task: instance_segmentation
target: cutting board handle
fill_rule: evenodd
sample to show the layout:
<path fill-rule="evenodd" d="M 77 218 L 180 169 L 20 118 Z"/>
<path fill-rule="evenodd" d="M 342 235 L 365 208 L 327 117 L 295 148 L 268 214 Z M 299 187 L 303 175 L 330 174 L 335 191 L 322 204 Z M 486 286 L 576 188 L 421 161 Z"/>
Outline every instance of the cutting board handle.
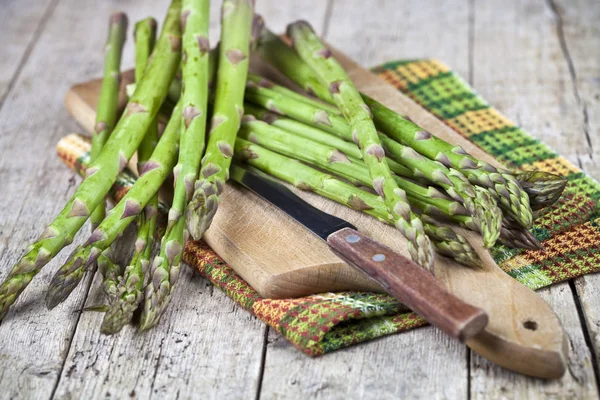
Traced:
<path fill-rule="evenodd" d="M 327 242 L 336 253 L 377 282 L 391 295 L 450 336 L 464 341 L 482 331 L 488 323 L 488 315 L 481 309 L 466 303 L 446 290 L 438 280 L 430 273 L 411 260 L 395 252 L 390 248 L 379 243 L 354 229 L 344 228 L 328 236 Z"/>

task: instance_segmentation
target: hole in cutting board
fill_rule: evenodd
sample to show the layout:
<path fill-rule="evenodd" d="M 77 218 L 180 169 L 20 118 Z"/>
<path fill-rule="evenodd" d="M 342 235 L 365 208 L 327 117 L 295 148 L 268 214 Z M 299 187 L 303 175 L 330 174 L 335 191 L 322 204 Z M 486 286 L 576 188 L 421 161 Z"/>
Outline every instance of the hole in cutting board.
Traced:
<path fill-rule="evenodd" d="M 537 322 L 536 322 L 532 320 L 527 320 L 523 322 L 523 327 L 526 329 L 533 331 L 537 330 L 538 325 Z"/>

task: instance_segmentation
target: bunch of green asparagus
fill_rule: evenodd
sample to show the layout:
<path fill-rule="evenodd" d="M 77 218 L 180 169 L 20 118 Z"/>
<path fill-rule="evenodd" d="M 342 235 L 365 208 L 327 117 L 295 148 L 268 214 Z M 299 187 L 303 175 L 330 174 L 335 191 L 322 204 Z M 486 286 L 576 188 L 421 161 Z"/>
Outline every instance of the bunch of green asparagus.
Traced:
<path fill-rule="evenodd" d="M 88 239 L 76 248 L 52 278 L 45 302 L 51 309 L 65 300 L 88 272 L 94 272 L 96 263 L 102 275 L 106 301 L 102 333 L 115 333 L 131 321 L 136 310 L 141 309 L 141 330 L 155 326 L 166 309 L 177 282 L 187 236 L 199 240 L 212 223 L 227 179 L 239 180 L 246 169 L 253 169 L 365 213 L 396 227 L 407 240 L 411 257 L 424 268 L 434 272 L 434 252 L 473 269 L 481 265 L 476 251 L 454 226 L 480 232 L 486 248 L 499 242 L 505 246 L 538 249 L 542 246 L 530 232 L 534 213 L 550 206 L 559 198 L 567 182 L 560 177 L 539 171 L 513 172 L 495 167 L 471 156 L 463 149 L 442 140 L 358 90 L 342 66 L 305 21 L 288 25 L 287 41 L 269 31 L 249 0 L 223 0 L 220 43 L 211 51 L 208 38 L 209 0 L 172 0 L 158 38 L 156 21 L 150 17 L 135 24 L 135 84 L 128 88 L 129 99 L 120 117 L 118 107 L 121 58 L 128 18 L 120 12 L 111 17 L 105 59 L 104 77 L 97 109 L 96 123 L 81 185 L 56 218 L 30 246 L 0 285 L 0 321 L 36 274 L 61 251 L 90 217 L 93 229 Z M 297 92 L 248 72 L 251 50 L 303 89 Z M 114 244 L 134 220 L 138 229 L 132 257 L 123 268 L 115 259 Z M 159 202 L 158 192 L 172 172 L 175 190 L 171 201 Z M 111 187 L 120 181 L 127 190 L 115 197 Z M 129 159 L 137 152 L 137 176 L 128 166 Z M 113 198 L 114 207 L 106 214 L 105 197 Z M 161 247 L 152 260 L 155 238 Z M 159 121 L 168 121 L 164 130 Z"/>

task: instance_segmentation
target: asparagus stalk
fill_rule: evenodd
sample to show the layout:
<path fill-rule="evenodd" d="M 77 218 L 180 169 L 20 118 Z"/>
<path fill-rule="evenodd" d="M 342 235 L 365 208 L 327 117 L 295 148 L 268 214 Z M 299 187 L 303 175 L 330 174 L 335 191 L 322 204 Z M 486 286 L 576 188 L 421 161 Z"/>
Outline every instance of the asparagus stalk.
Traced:
<path fill-rule="evenodd" d="M 335 106 L 304 95 L 296 92 L 285 87 L 274 83 L 258 75 L 249 72 L 248 77 L 248 82 L 251 84 L 256 84 L 257 86 L 271 89 L 276 92 L 286 96 L 324 110 L 330 113 L 342 115 L 341 114 L 340 110 Z"/>
<path fill-rule="evenodd" d="M 521 185 L 524 191 L 528 194 L 531 205 L 533 211 L 537 211 L 550 206 L 558 200 L 562 194 L 568 182 L 566 178 L 544 171 L 525 171 L 523 172 L 518 172 L 514 175 Z"/>
<path fill-rule="evenodd" d="M 543 246 L 533 234 L 528 230 L 524 228 L 510 218 L 505 218 L 503 221 L 502 232 L 500 242 L 507 247 L 512 248 L 522 248 L 534 250 L 538 250 L 543 248 Z"/>
<path fill-rule="evenodd" d="M 91 212 L 100 204 L 140 143 L 166 95 L 167 90 L 175 72 L 180 58 L 180 35 L 179 24 L 180 0 L 173 0 L 167 15 L 162 33 L 153 58 L 126 109 L 99 156 L 88 170 L 88 175 L 56 218 L 33 244 L 27 248 L 27 252 L 16 264 L 0 286 L 0 320 L 5 316 L 10 306 L 38 272 L 65 246 L 71 243 L 75 234 L 89 217 Z"/>
<path fill-rule="evenodd" d="M 182 108 L 179 103 L 175 109 L 175 116 L 171 118 L 151 157 L 146 163 L 140 177 L 118 204 L 112 209 L 110 213 L 94 231 L 83 245 L 78 246 L 70 256 L 65 264 L 61 266 L 52 279 L 46 298 L 47 308 L 52 308 L 65 300 L 81 280 L 86 269 L 95 262 L 98 257 L 127 227 L 138 215 L 158 190 L 172 169 L 177 159 L 177 145 L 180 135 L 180 113 Z"/>
<path fill-rule="evenodd" d="M 354 209 L 371 215 L 383 222 L 394 225 L 394 219 L 390 216 L 384 203 L 378 196 L 341 181 L 333 177 L 294 160 L 270 151 L 260 146 L 238 137 L 235 148 L 235 157 L 262 171 L 291 184 L 302 190 L 310 190 L 325 197 Z M 456 233 L 454 240 L 446 230 L 443 235 L 441 231 L 435 237 L 434 242 L 438 241 L 445 254 L 456 259 L 460 262 L 470 266 L 479 265 L 480 262 L 476 253 L 464 238 Z M 240 179 L 244 169 L 237 167 L 232 167 L 232 180 Z M 439 232 L 439 227 L 430 226 L 431 232 Z M 451 254 L 449 250 L 455 250 L 456 254 Z"/>
<path fill-rule="evenodd" d="M 333 103 L 330 92 L 321 82 L 319 77 L 314 70 L 301 59 L 299 55 L 290 48 L 287 44 L 283 42 L 279 36 L 274 34 L 264 26 L 259 36 L 257 48 L 257 52 L 261 58 L 270 63 L 278 70 L 304 89 L 309 94 L 315 95 L 323 100 Z"/>
<path fill-rule="evenodd" d="M 417 191 L 415 195 L 407 188 L 407 197 L 412 208 L 426 220 L 445 220 L 459 225 L 464 228 L 475 231 L 477 230 L 471 216 L 448 212 L 452 207 L 453 200 L 449 199 L 445 202 L 437 201 L 427 203 L 423 200 L 423 196 L 419 196 Z M 83 138 L 75 133 L 62 139 L 57 146 L 60 158 L 71 168 L 83 176 L 89 159 L 89 143 Z M 542 246 L 533 235 L 521 227 L 508 227 L 504 224 L 499 241 L 507 247 L 517 248 L 538 249 Z M 116 201 L 120 200 L 134 183 L 136 178 L 124 172 L 120 177 L 111 194 Z M 159 203 L 159 215 L 165 216 L 168 208 Z M 355 207 L 360 209 L 358 201 Z"/>
<path fill-rule="evenodd" d="M 113 296 L 103 319 L 101 327 L 101 332 L 105 334 L 113 334 L 118 332 L 127 324 L 132 320 L 134 313 L 143 299 L 143 290 L 145 278 L 147 274 L 152 248 L 151 243 L 153 243 L 153 233 L 156 227 L 157 214 L 155 208 L 149 204 L 144 209 L 144 218 L 138 229 L 138 233 L 136 238 L 134 255 L 131 260 L 129 265 L 125 268 L 124 272 L 113 292 L 106 289 L 113 289 L 105 287 L 105 292 L 109 293 Z"/>
<path fill-rule="evenodd" d="M 255 119 L 251 116 L 246 116 L 239 132 L 239 137 L 288 157 L 300 160 L 308 164 L 344 178 L 355 185 L 372 185 L 365 165 L 333 147 L 295 136 L 276 127 Z M 396 181 L 399 187 L 406 192 L 410 205 L 417 204 L 422 213 L 437 218 L 445 218 L 457 223 L 468 229 L 479 230 L 479 223 L 460 202 L 452 198 L 448 198 L 433 187 L 426 188 L 410 181 L 395 177 Z M 502 243 L 513 247 L 538 248 L 532 235 L 523 229 L 517 230 L 513 226 L 512 231 L 503 226 L 502 232 L 504 232 Z M 438 238 L 442 236 L 443 229 L 439 234 Z"/>
<path fill-rule="evenodd" d="M 409 181 L 403 181 L 411 206 L 419 210 L 419 213 L 426 214 L 439 219 L 447 218 L 468 229 L 477 230 L 470 216 L 466 215 L 466 210 L 457 202 L 449 198 L 445 198 L 443 194 L 433 188 L 427 188 Z M 83 175 L 89 159 L 89 144 L 85 139 L 75 133 L 62 139 L 57 147 L 60 157 L 68 166 Z M 122 174 L 119 180 L 119 185 L 111 194 L 115 201 L 119 201 L 136 182 L 136 178 L 129 174 Z M 364 165 L 359 166 L 357 174 L 363 176 L 363 180 L 368 181 L 368 173 Z M 164 204 L 159 203 L 159 216 L 167 214 L 168 208 Z M 335 149 L 325 149 L 326 153 L 321 158 L 327 160 L 329 153 Z M 340 173 L 340 175 L 356 173 L 354 168 L 351 172 Z M 272 144 L 278 141 L 273 139 L 268 139 L 267 142 Z M 304 148 L 313 148 L 311 142 Z M 313 163 L 313 165 L 326 165 L 327 163 Z M 243 135 L 246 128 L 243 128 L 241 134 Z M 159 227 L 167 224 L 159 223 Z M 319 150 L 313 152 L 319 155 Z M 334 169 L 329 170 L 336 173 Z M 295 157 L 297 155 L 292 151 Z M 355 163 L 359 163 L 356 159 Z"/>
<path fill-rule="evenodd" d="M 271 83 L 265 85 L 265 81 L 261 81 L 259 85 L 251 81 L 246 84 L 246 100 L 277 114 L 291 118 L 320 129 L 342 138 L 352 143 L 352 129 L 344 117 L 336 113 L 332 113 L 307 102 L 296 100 L 279 91 L 275 90 Z"/>
<path fill-rule="evenodd" d="M 124 268 L 123 275 L 114 286 L 108 278 L 110 273 L 105 274 L 104 288 L 110 299 L 109 307 L 103 319 L 100 331 L 107 334 L 112 334 L 121 330 L 124 325 L 130 322 L 143 297 L 144 278 L 146 273 L 153 242 L 153 235 L 156 229 L 158 200 L 158 194 L 155 194 L 150 200 L 142 213 L 138 214 L 137 221 L 138 229 L 134 253 L 128 266 Z M 135 80 L 140 81 L 155 44 L 157 22 L 152 18 L 147 18 L 136 23 L 134 31 L 135 51 Z M 149 128 L 138 149 L 138 170 L 143 171 L 145 162 L 150 158 L 156 146 L 158 139 L 158 127 L 155 121 Z M 107 272 L 112 272 L 111 264 L 107 263 L 106 268 Z M 104 261 L 99 259 L 98 263 L 99 268 Z"/>
<path fill-rule="evenodd" d="M 60 159 L 70 168 L 77 172 L 81 177 L 85 178 L 87 168 L 90 166 L 90 155 L 91 143 L 89 137 L 73 133 L 61 139 L 57 145 L 56 151 Z M 137 177 L 126 167 L 119 175 L 109 191 L 109 196 L 114 203 L 118 202 L 135 182 Z"/>
<path fill-rule="evenodd" d="M 167 229 L 161 243 L 160 253 L 153 261 L 151 268 L 151 279 L 146 288 L 144 306 L 141 320 L 140 329 L 146 330 L 157 324 L 168 303 L 179 274 L 181 259 L 187 236 L 185 229 L 185 213 L 187 204 L 191 198 L 204 148 L 208 94 L 208 56 L 210 48 L 208 38 L 210 0 L 184 0 L 182 12 L 183 46 L 182 72 L 184 84 L 182 88 L 182 110 L 180 115 L 174 115 L 180 118 L 181 131 L 179 151 L 179 161 L 175 169 L 175 188 L 172 206 L 169 212 Z"/>
<path fill-rule="evenodd" d="M 123 13 L 119 12 L 111 15 L 109 25 L 109 31 L 107 41 L 105 47 L 105 59 L 103 80 L 99 96 L 96 117 L 96 122 L 92 139 L 92 147 L 91 156 L 93 162 L 96 159 L 115 125 L 117 118 L 119 93 L 119 89 L 121 77 L 120 72 L 121 57 L 124 44 L 125 44 L 128 21 L 127 16 Z M 90 218 L 92 226 L 92 230 L 104 219 L 105 213 L 105 206 L 103 202 L 94 210 Z"/>
<path fill-rule="evenodd" d="M 301 58 L 315 70 L 322 82 L 328 86 L 334 100 L 351 127 L 354 141 L 361 150 L 375 189 L 383 199 L 395 221 L 396 226 L 409 240 L 409 251 L 414 260 L 426 269 L 432 271 L 434 262 L 432 245 L 424 232 L 420 219 L 411 211 L 404 192 L 397 185 L 385 160 L 385 154 L 373 122 L 371 112 L 362 100 L 358 92 L 344 70 L 331 55 L 330 51 L 323 45 L 308 23 L 300 21 L 288 26 L 288 32 Z"/>
<path fill-rule="evenodd" d="M 120 81 L 120 66 L 123 47 L 125 43 L 128 21 L 126 15 L 122 13 L 116 13 L 111 16 L 109 27 L 109 32 L 105 50 L 106 54 L 105 58 L 104 75 L 98 101 L 95 126 L 92 138 L 91 159 L 95 160 L 100 153 L 114 126 L 117 119 Z M 98 260 L 98 265 L 105 278 L 103 286 L 108 289 L 114 287 L 114 282 L 109 280 L 119 273 L 119 266 L 112 262 L 112 249 L 107 249 L 105 254 L 101 254 Z M 92 231 L 98 226 L 105 216 L 105 205 L 103 200 L 90 216 Z M 105 270 L 112 272 L 104 275 Z"/>
<path fill-rule="evenodd" d="M 221 42 L 219 48 L 219 59 L 215 99 L 209 137 L 198 180 L 196 182 L 193 197 L 186 210 L 187 227 L 190 234 L 196 239 L 200 239 L 210 225 L 217 210 L 220 194 L 228 177 L 235 138 L 243 112 L 243 100 L 249 62 L 249 45 L 253 13 L 253 5 L 246 0 L 224 0 L 222 7 L 222 21 Z"/>
<path fill-rule="evenodd" d="M 208 75 L 209 79 L 208 83 L 208 87 L 212 90 L 215 77 L 218 63 L 219 53 L 219 46 L 217 43 L 217 46 L 211 50 L 210 50 L 208 58 Z M 168 98 L 171 102 L 176 103 L 178 102 L 181 96 L 182 88 L 182 83 L 181 79 L 177 77 L 172 81 L 169 91 Z"/>

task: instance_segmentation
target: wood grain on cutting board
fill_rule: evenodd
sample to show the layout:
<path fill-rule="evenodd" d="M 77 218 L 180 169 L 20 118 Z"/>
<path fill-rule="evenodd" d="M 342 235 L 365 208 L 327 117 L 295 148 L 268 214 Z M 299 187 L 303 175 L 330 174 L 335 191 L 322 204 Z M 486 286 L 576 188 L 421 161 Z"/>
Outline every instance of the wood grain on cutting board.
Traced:
<path fill-rule="evenodd" d="M 380 287 L 333 254 L 326 244 L 282 212 L 253 194 L 233 184 L 228 184 L 223 193 L 219 209 L 204 239 L 232 268 L 264 297 L 287 298 L 328 291 L 351 290 L 382 291 Z M 436 257 L 436 275 L 448 289 L 460 298 L 486 311 L 490 318 L 488 326 L 483 333 L 468 341 L 468 345 L 483 356 L 503 366 L 526 374 L 543 377 L 557 377 L 564 373 L 566 362 L 566 341 L 561 325 L 551 308 L 531 290 L 507 275 L 496 265 L 488 251 L 483 248 L 479 234 L 457 228 L 471 243 L 483 261 L 482 269 L 476 270 L 464 267 L 444 257 Z M 423 128 L 454 144 L 460 145 L 479 159 L 498 165 L 494 159 L 391 86 L 355 64 L 340 53 L 335 52 L 336 57 L 340 60 L 359 89 L 398 112 L 406 115 Z M 349 221 L 361 231 L 408 257 L 405 240 L 398 231 L 368 216 L 311 193 L 293 189 L 296 193 L 314 206 Z M 67 109 L 88 132 L 93 130 L 96 99 L 100 86 L 100 80 L 74 86 L 65 99 Z M 272 71 L 254 59 L 253 69 L 271 75 Z M 131 74 L 125 74 L 124 82 L 131 79 Z"/>

